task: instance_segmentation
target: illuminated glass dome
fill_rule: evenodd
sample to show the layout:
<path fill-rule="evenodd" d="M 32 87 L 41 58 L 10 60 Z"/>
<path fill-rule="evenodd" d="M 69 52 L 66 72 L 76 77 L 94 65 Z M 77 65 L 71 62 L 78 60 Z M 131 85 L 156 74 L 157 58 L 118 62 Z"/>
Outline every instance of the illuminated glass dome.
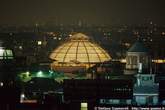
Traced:
<path fill-rule="evenodd" d="M 51 59 L 54 60 L 53 66 L 85 66 L 86 68 L 91 67 L 95 64 L 98 63 L 104 62 L 110 60 L 111 58 L 107 52 L 98 45 L 89 41 L 89 37 L 81 33 L 77 33 L 70 37 L 68 41 L 61 45 L 52 52 L 50 56 Z"/>

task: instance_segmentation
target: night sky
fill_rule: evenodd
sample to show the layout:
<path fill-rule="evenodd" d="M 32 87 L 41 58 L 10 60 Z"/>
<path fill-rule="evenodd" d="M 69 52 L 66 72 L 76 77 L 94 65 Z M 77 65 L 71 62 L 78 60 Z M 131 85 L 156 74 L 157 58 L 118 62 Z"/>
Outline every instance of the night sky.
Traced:
<path fill-rule="evenodd" d="M 158 24 L 164 24 L 165 18 L 165 0 L 0 0 L 0 24 L 23 24 L 44 23 L 50 23 L 54 24 L 57 23 L 70 24 L 75 22 L 81 19 L 83 21 L 90 24 L 108 24 L 112 25 L 117 24 L 137 24 L 146 22 L 146 19 L 149 19 Z"/>

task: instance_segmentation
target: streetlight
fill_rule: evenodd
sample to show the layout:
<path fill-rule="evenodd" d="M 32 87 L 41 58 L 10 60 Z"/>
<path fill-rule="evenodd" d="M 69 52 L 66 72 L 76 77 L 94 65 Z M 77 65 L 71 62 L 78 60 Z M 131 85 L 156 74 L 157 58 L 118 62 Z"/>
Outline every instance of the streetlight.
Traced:
<path fill-rule="evenodd" d="M 43 73 L 44 72 L 41 71 L 37 72 L 37 77 L 43 77 Z"/>
<path fill-rule="evenodd" d="M 4 85 L 3 82 L 0 82 L 0 86 L 2 87 Z"/>
<path fill-rule="evenodd" d="M 27 77 L 30 75 L 30 72 L 28 71 L 25 73 Z"/>

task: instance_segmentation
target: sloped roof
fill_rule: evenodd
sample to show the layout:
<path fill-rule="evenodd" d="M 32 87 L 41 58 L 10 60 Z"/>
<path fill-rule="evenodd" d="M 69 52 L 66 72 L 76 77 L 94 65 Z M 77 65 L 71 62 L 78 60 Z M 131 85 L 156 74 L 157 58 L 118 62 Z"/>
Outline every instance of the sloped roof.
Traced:
<path fill-rule="evenodd" d="M 142 42 L 138 41 L 134 43 L 132 47 L 127 51 L 130 52 L 146 52 L 147 54 L 148 50 L 144 45 Z"/>

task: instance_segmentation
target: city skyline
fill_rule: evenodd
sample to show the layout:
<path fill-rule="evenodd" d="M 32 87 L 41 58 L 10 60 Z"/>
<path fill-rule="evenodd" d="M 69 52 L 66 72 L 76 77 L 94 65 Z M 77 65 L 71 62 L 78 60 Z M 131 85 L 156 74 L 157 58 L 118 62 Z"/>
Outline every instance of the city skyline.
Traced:
<path fill-rule="evenodd" d="M 67 24 L 71 24 L 79 21 L 80 20 L 88 24 L 106 24 L 110 25 L 127 24 L 137 24 L 142 23 L 142 24 L 147 22 L 152 21 L 157 24 L 164 24 L 164 21 L 165 17 L 163 14 L 165 10 L 164 4 L 165 2 L 164 0 L 147 0 L 143 1 L 135 0 L 94 0 L 87 1 L 87 0 L 83 1 L 77 0 L 71 0 L 67 1 L 63 0 L 27 0 L 29 1 L 23 0 L 13 0 L 15 1 L 7 0 L 2 0 L 0 6 L 0 13 L 1 18 L 0 20 L 0 24 L 12 24 L 17 25 L 24 24 L 45 23 L 55 24 L 58 23 Z"/>

